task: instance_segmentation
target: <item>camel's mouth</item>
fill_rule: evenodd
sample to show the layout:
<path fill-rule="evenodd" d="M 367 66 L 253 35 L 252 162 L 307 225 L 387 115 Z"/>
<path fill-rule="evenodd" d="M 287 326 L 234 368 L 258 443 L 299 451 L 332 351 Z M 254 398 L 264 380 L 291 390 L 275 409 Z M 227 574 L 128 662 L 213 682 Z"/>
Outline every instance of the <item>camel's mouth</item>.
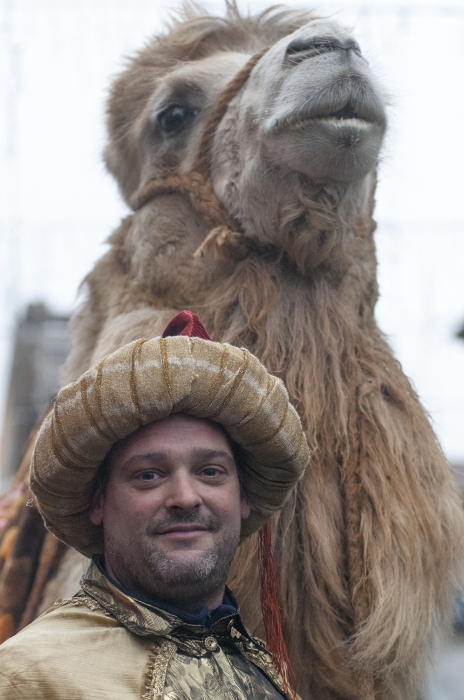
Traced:
<path fill-rule="evenodd" d="M 329 121 L 333 124 L 347 125 L 367 125 L 375 123 L 377 121 L 373 114 L 363 111 L 356 110 L 351 103 L 347 103 L 341 108 L 335 111 L 329 112 L 320 111 L 314 112 L 304 113 L 293 115 L 286 119 L 286 123 L 280 123 L 278 127 L 303 125 L 309 121 Z"/>
<path fill-rule="evenodd" d="M 337 128 L 344 129 L 350 127 L 366 130 L 375 125 L 385 126 L 385 114 L 379 112 L 376 105 L 364 100 L 356 104 L 351 101 L 347 101 L 335 110 L 333 103 L 325 109 L 319 104 L 310 107 L 299 111 L 284 115 L 269 124 L 270 130 L 275 133 L 284 132 L 290 129 L 303 128 L 311 123 L 318 123 L 322 126 L 325 124 L 332 129 Z"/>
<path fill-rule="evenodd" d="M 319 117 L 315 116 L 312 118 L 331 118 L 343 120 L 352 119 L 356 119 L 364 121 L 369 121 L 356 112 L 352 105 L 348 103 L 343 107 L 335 112 L 326 115 L 322 115 Z"/>

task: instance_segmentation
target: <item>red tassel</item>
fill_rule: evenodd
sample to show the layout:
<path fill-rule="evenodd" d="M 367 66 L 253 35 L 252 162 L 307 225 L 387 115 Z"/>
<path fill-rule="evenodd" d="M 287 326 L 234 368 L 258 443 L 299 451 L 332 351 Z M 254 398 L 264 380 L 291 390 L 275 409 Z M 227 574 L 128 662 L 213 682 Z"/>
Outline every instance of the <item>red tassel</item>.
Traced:
<path fill-rule="evenodd" d="M 162 335 L 163 338 L 181 335 L 191 337 L 198 337 L 207 340 L 211 340 L 211 338 L 197 316 L 197 315 L 190 311 L 184 310 L 175 316 L 167 325 Z"/>
<path fill-rule="evenodd" d="M 259 532 L 259 560 L 261 583 L 261 601 L 267 648 L 272 655 L 274 664 L 283 679 L 284 690 L 288 700 L 296 700 L 295 683 L 295 675 L 291 666 L 283 634 L 281 613 L 279 605 L 279 588 L 278 567 L 272 544 L 272 535 L 270 523 L 266 523 Z"/>

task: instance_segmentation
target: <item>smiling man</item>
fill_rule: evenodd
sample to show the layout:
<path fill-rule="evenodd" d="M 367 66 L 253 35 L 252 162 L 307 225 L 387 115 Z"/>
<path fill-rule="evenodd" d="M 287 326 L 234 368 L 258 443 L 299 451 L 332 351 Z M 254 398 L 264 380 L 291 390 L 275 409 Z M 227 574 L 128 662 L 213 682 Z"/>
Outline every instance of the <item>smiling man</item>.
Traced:
<path fill-rule="evenodd" d="M 153 597 L 191 613 L 215 609 L 222 603 L 227 575 L 240 540 L 241 521 L 250 515 L 249 501 L 241 489 L 232 444 L 219 424 L 180 413 L 140 428 L 124 440 L 118 442 L 108 456 L 102 476 L 105 483 L 98 488 L 90 516 L 92 523 L 103 526 L 106 573 L 132 592 Z"/>
<path fill-rule="evenodd" d="M 278 619 L 271 620 L 273 657 L 261 641 L 250 636 L 244 627 L 231 592 L 225 587 L 229 569 L 240 541 L 265 526 L 270 517 L 281 508 L 308 463 L 309 451 L 299 420 L 281 381 L 269 374 L 262 364 L 245 350 L 211 341 L 195 315 L 183 311 L 170 323 L 162 338 L 136 341 L 111 354 L 60 393 L 38 436 L 31 467 L 31 486 L 47 527 L 65 542 L 93 559 L 75 597 L 61 602 L 0 647 L 0 697 L 4 700 L 94 700 L 163 700 L 259 700 L 294 698 Z M 271 551 L 262 550 L 263 591 L 269 581 Z M 269 601 L 279 608 L 269 589 Z"/>

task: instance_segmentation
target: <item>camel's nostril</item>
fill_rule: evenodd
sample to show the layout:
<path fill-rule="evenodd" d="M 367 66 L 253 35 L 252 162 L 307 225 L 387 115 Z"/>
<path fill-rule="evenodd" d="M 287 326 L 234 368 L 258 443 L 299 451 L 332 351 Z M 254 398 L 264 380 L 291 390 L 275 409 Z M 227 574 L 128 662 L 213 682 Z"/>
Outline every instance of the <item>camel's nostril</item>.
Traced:
<path fill-rule="evenodd" d="M 294 59 L 299 59 L 314 56 L 333 51 L 348 51 L 353 50 L 358 53 L 360 53 L 359 45 L 354 40 L 350 38 L 342 42 L 340 39 L 330 36 L 321 36 L 308 38 L 300 37 L 293 40 L 288 44 L 286 51 L 286 55 Z"/>
<path fill-rule="evenodd" d="M 310 40 L 300 39 L 295 39 L 289 44 L 286 50 L 287 55 L 291 55 L 302 52 L 310 50 L 311 46 Z"/>
<path fill-rule="evenodd" d="M 321 53 L 343 48 L 341 43 L 338 38 L 327 36 L 322 37 L 313 37 L 309 38 L 299 37 L 290 42 L 286 51 L 287 55 L 291 55 L 308 52 L 315 53 Z"/>

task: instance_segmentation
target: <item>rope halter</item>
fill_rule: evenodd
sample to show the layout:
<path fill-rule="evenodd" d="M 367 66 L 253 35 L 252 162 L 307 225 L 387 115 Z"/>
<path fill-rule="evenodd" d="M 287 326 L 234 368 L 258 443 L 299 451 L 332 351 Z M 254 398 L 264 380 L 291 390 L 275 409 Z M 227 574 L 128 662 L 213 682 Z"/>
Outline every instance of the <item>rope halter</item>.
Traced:
<path fill-rule="evenodd" d="M 151 179 L 139 188 L 130 198 L 130 204 L 133 210 L 137 211 L 158 196 L 179 193 L 188 198 L 192 207 L 202 216 L 210 231 L 198 250 L 194 253 L 194 257 L 201 257 L 211 249 L 222 249 L 227 255 L 236 259 L 244 259 L 254 246 L 251 240 L 247 238 L 230 216 L 215 194 L 211 178 L 211 147 L 216 131 L 228 109 L 229 104 L 246 82 L 256 64 L 269 49 L 268 46 L 252 57 L 227 85 L 218 98 L 209 116 L 203 132 L 196 160 L 189 174 L 174 174 Z"/>

